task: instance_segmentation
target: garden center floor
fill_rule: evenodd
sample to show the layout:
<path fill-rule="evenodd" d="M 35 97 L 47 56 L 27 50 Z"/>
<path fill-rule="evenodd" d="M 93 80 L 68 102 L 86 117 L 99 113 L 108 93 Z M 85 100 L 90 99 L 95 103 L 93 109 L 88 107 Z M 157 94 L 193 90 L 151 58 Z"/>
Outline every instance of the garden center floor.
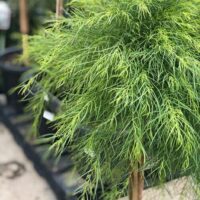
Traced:
<path fill-rule="evenodd" d="M 32 164 L 25 156 L 23 152 L 19 146 L 15 142 L 15 141 L 10 133 L 4 125 L 0 123 L 0 200 L 56 200 L 56 198 L 45 180 L 37 174 Z M 185 178 L 179 179 L 181 180 L 171 182 L 166 184 L 164 190 L 155 188 L 151 189 L 145 190 L 144 195 L 144 200 L 198 200 L 193 191 L 191 181 Z M 128 200 L 128 198 L 124 198 L 120 200 Z"/>
<path fill-rule="evenodd" d="M 143 200 L 199 200 L 200 198 L 196 196 L 194 190 L 192 187 L 192 181 L 186 178 L 181 178 L 183 179 L 176 180 L 168 183 L 162 188 L 157 188 L 149 189 L 145 190 Z M 119 200 L 128 200 L 128 198 L 123 198 Z"/>
<path fill-rule="evenodd" d="M 56 199 L 45 180 L 44 180 L 36 173 L 32 164 L 25 156 L 23 152 L 19 146 L 15 142 L 11 135 L 4 125 L 0 123 L 0 200 L 54 200 Z"/>

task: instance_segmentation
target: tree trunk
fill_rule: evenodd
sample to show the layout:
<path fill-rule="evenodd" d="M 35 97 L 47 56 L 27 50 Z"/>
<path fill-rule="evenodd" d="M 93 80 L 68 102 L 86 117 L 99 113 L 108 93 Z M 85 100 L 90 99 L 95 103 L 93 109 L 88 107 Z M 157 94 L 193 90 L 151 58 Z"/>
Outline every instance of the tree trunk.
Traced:
<path fill-rule="evenodd" d="M 138 165 L 136 169 L 131 173 L 129 180 L 129 200 L 142 200 L 143 197 L 142 197 L 144 186 L 144 176 L 142 171 L 140 171 L 141 165 L 142 167 L 144 163 L 144 159 L 142 158 L 140 163 L 138 163 Z"/>

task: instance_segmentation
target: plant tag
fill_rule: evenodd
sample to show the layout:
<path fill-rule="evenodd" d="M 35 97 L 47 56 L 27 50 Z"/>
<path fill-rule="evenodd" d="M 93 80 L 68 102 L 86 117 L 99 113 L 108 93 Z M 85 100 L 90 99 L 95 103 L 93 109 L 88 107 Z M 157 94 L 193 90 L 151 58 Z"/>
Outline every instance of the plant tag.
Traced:
<path fill-rule="evenodd" d="M 46 110 L 45 110 L 43 114 L 43 117 L 48 120 L 51 121 L 53 121 L 55 116 L 54 114 Z"/>

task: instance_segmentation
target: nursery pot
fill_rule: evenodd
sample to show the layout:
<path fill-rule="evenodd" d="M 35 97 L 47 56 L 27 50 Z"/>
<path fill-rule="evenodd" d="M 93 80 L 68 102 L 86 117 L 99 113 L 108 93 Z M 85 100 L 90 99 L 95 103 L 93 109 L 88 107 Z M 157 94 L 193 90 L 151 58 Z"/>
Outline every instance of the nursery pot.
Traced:
<path fill-rule="evenodd" d="M 3 93 L 3 84 L 1 71 L 0 69 L 0 94 Z"/>
<path fill-rule="evenodd" d="M 30 68 L 14 62 L 17 56 L 21 54 L 22 52 L 22 50 L 18 48 L 13 47 L 5 50 L 5 52 L 0 55 L 0 68 L 2 77 L 3 91 L 6 95 L 8 104 L 14 106 L 17 110 L 21 110 L 23 105 L 22 101 L 21 103 L 20 101 L 22 97 L 17 91 L 11 93 L 10 90 L 14 88 L 19 85 L 21 77 L 23 73 L 30 69 Z"/>

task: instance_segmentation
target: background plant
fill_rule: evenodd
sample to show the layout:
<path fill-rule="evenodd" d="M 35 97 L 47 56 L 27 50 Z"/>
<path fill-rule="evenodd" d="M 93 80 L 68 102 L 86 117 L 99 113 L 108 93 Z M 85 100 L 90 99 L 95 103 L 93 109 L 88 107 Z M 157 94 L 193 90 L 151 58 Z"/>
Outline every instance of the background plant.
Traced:
<path fill-rule="evenodd" d="M 90 193 L 94 200 L 98 186 L 102 188 L 103 192 L 102 199 L 113 200 L 127 194 L 129 175 L 135 169 L 138 162 L 144 157 L 144 164 L 140 170 L 144 171 L 148 169 L 151 178 L 155 178 L 160 183 L 177 174 L 193 174 L 195 179 L 199 179 L 199 165 L 200 141 L 199 134 L 200 126 L 199 122 L 200 116 L 199 110 L 200 72 L 200 0 L 108 0 L 75 0 L 69 5 L 73 7 L 74 12 L 72 17 L 68 19 L 63 19 L 51 24 L 41 33 L 32 37 L 30 41 L 30 57 L 35 62 L 37 74 L 22 88 L 22 92 L 38 83 L 43 87 L 34 97 L 30 106 L 35 116 L 36 127 L 44 104 L 44 92 L 56 95 L 62 102 L 62 107 L 55 120 L 57 129 L 56 134 L 52 136 L 54 142 L 51 148 L 59 155 L 66 148 L 73 150 L 77 164 L 86 177 L 84 188 L 84 193 Z M 104 187 L 106 182 L 109 187 Z"/>
<path fill-rule="evenodd" d="M 50 16 L 50 12 L 54 11 L 55 7 L 55 1 L 53 0 L 49 1 L 45 0 L 40 1 L 38 0 L 29 0 L 28 3 L 28 9 L 30 29 L 30 34 L 33 34 L 33 32 L 39 29 L 42 25 L 47 17 L 48 16 Z M 7 0 L 8 3 L 11 8 L 12 12 L 11 27 L 8 32 L 7 35 L 7 45 L 9 46 L 18 43 L 20 38 L 19 18 L 19 2 L 18 0 L 12 1 L 14 0 Z"/>

